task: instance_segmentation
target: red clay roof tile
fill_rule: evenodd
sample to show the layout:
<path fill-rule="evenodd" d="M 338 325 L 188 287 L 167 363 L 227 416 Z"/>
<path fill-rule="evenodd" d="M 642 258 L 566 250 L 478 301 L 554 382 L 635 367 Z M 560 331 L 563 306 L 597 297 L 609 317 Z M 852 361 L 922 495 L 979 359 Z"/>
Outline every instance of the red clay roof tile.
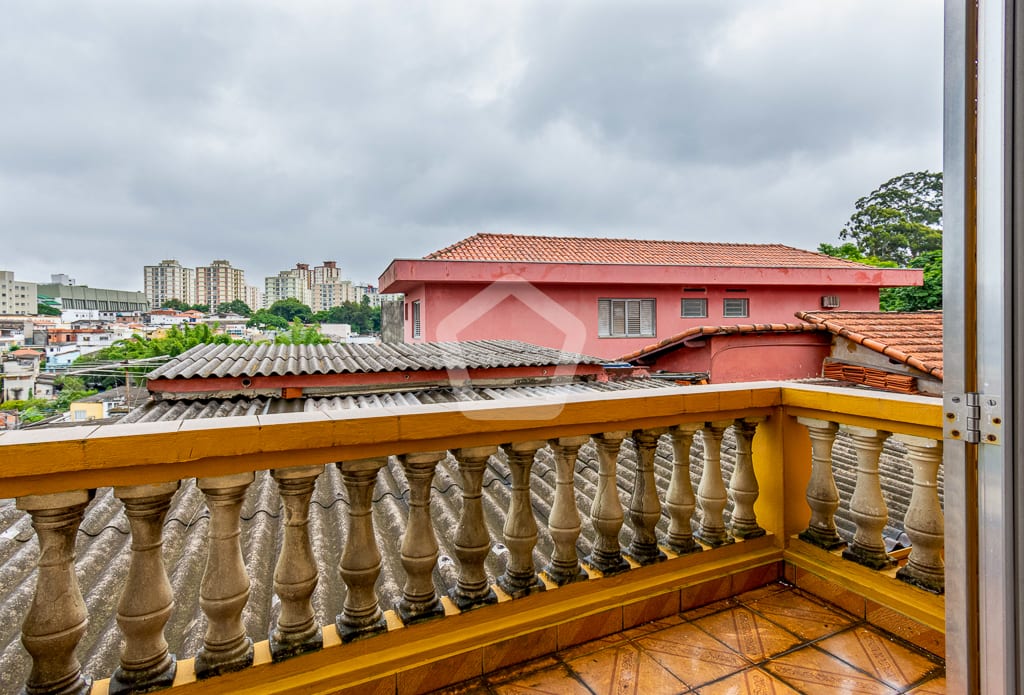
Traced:
<path fill-rule="evenodd" d="M 795 315 L 801 319 L 931 375 L 941 380 L 943 376 L 943 324 L 941 311 L 909 312 L 838 312 L 799 312 Z"/>
<path fill-rule="evenodd" d="M 523 262 L 605 264 L 822 268 L 865 268 L 865 265 L 779 244 L 752 244 L 598 238 L 536 236 L 479 233 L 425 256 L 428 260 L 502 261 Z"/>

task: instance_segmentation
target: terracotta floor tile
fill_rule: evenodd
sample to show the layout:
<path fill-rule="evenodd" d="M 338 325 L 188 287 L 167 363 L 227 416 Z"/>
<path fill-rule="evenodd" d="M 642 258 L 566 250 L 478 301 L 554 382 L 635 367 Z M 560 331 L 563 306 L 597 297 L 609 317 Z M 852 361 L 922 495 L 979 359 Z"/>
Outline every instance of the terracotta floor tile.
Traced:
<path fill-rule="evenodd" d="M 681 624 L 686 621 L 679 615 L 674 615 L 644 623 L 628 630 L 625 630 L 622 634 L 625 639 L 632 639 L 659 631 L 663 629 Z"/>
<path fill-rule="evenodd" d="M 692 688 L 718 679 L 750 666 L 750 662 L 707 634 L 695 625 L 688 623 L 663 630 L 634 641 L 645 651 L 667 668 L 678 678 Z"/>
<path fill-rule="evenodd" d="M 569 661 L 578 657 L 611 647 L 618 646 L 627 640 L 623 632 L 617 634 L 593 640 L 565 649 L 559 651 L 556 656 L 564 661 Z"/>
<path fill-rule="evenodd" d="M 724 643 L 753 662 L 757 663 L 788 650 L 800 644 L 800 639 L 761 616 L 744 607 L 737 607 L 696 620 L 692 623 L 699 627 L 716 639 Z"/>
<path fill-rule="evenodd" d="M 800 690 L 817 695 L 844 695 L 851 694 L 888 695 L 897 691 L 868 675 L 860 672 L 844 662 L 821 651 L 812 646 L 808 646 L 768 662 L 764 665 L 764 669 Z"/>
<path fill-rule="evenodd" d="M 571 661 L 569 665 L 595 694 L 602 695 L 676 695 L 687 690 L 687 686 L 648 653 L 631 643 L 625 643 L 617 647 L 603 650 Z"/>
<path fill-rule="evenodd" d="M 817 643 L 818 647 L 830 654 L 847 662 L 861 670 L 874 675 L 878 679 L 897 689 L 902 689 L 918 681 L 928 673 L 941 668 L 938 664 L 922 655 L 898 643 L 875 629 L 860 626 L 832 636 Z"/>
<path fill-rule="evenodd" d="M 728 598 L 699 607 L 688 610 L 682 614 L 683 619 L 691 621 L 696 620 L 707 615 L 731 608 L 737 605 L 735 599 Z"/>
<path fill-rule="evenodd" d="M 491 684 L 502 683 L 519 679 L 534 672 L 552 667 L 558 664 L 557 660 L 550 656 L 545 656 L 491 672 L 485 675 L 485 679 Z"/>
<path fill-rule="evenodd" d="M 588 688 L 576 680 L 562 664 L 550 669 L 535 672 L 522 678 L 491 687 L 494 692 L 504 695 L 523 695 L 532 694 L 555 695 L 592 695 Z"/>
<path fill-rule="evenodd" d="M 907 691 L 907 695 L 946 695 L 946 680 L 944 675 L 939 677 L 928 681 L 914 689 Z"/>
<path fill-rule="evenodd" d="M 701 687 L 693 692 L 703 695 L 746 695 L 752 693 L 760 695 L 800 695 L 799 691 L 795 690 L 780 680 L 757 668 L 752 668 L 738 673 L 725 679 Z"/>
<path fill-rule="evenodd" d="M 807 640 L 816 639 L 836 632 L 852 623 L 853 619 L 844 613 L 792 591 L 786 591 L 770 595 L 747 604 L 749 608 L 759 613 L 802 638 Z"/>

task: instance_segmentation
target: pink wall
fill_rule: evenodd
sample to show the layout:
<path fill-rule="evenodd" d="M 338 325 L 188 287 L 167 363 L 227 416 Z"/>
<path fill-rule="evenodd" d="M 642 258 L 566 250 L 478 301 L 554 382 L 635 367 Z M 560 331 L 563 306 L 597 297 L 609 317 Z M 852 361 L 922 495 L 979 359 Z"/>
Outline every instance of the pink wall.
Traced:
<path fill-rule="evenodd" d="M 683 347 L 659 356 L 650 367 L 651 371 L 690 372 L 708 372 L 710 383 L 726 383 L 765 380 L 780 380 L 817 377 L 821 375 L 823 361 L 830 353 L 831 333 L 774 333 L 713 336 L 701 347 Z"/>
<path fill-rule="evenodd" d="M 726 286 L 699 285 L 708 289 L 705 294 L 682 292 L 689 285 L 567 284 L 539 284 L 528 282 L 498 282 L 486 284 L 447 282 L 431 282 L 406 289 L 405 339 L 412 343 L 411 301 L 420 300 L 423 341 L 498 339 L 511 339 L 613 359 L 637 350 L 695 326 L 798 322 L 794 312 L 820 309 L 821 296 L 827 294 L 840 296 L 840 310 L 878 310 L 878 286 L 808 286 L 804 285 L 748 286 L 745 293 L 726 292 Z M 656 298 L 656 333 L 655 337 L 615 338 L 598 338 L 598 298 Z M 680 318 L 680 299 L 684 297 L 707 297 L 708 314 L 706 318 Z M 722 299 L 746 297 L 749 301 L 749 317 L 722 317 Z M 739 366 L 749 356 L 735 358 Z M 744 288 L 742 284 L 728 286 L 733 289 Z"/>

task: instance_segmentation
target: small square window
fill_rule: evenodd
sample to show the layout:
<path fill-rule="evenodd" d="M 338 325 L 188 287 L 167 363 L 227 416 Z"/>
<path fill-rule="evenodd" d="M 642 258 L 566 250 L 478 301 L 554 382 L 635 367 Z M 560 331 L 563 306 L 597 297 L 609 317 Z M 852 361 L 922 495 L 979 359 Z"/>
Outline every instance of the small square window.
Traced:
<path fill-rule="evenodd" d="M 746 298 L 726 298 L 723 302 L 723 317 L 749 317 L 749 300 Z"/>
<path fill-rule="evenodd" d="M 707 317 L 707 298 L 685 298 L 681 300 L 681 317 L 686 318 L 702 318 Z"/>

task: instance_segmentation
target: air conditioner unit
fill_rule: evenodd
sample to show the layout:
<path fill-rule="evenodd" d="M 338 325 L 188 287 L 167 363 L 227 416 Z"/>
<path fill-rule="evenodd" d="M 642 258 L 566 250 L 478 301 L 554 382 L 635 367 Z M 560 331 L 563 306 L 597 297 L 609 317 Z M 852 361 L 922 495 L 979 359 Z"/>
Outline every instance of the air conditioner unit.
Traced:
<path fill-rule="evenodd" d="M 840 299 L 838 295 L 825 295 L 821 297 L 821 308 L 838 308 L 840 305 Z"/>

